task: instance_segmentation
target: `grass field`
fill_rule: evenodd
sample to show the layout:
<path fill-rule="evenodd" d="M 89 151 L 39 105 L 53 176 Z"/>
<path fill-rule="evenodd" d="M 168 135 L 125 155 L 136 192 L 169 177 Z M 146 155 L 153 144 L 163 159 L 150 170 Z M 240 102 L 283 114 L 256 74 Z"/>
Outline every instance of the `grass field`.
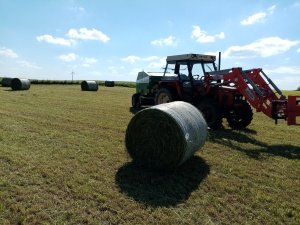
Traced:
<path fill-rule="evenodd" d="M 79 85 L 32 85 L 29 91 L 10 91 L 10 88 L 0 88 L 0 224 L 182 224 L 300 224 L 300 127 L 288 127 L 283 120 L 276 126 L 273 121 L 262 114 L 256 113 L 252 124 L 244 131 L 233 131 L 224 123 L 224 129 L 217 131 L 210 131 L 208 139 L 203 149 L 173 173 L 157 173 L 138 169 L 131 163 L 124 146 L 124 138 L 127 125 L 133 116 L 130 109 L 133 88 L 117 87 L 112 88 L 100 87 L 98 92 L 81 92 Z"/>

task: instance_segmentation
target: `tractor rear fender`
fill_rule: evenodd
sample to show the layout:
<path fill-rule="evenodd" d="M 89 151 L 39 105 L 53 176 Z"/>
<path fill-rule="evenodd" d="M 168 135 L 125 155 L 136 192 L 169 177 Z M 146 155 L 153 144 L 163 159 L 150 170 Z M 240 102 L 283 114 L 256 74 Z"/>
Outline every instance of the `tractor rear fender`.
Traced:
<path fill-rule="evenodd" d="M 166 88 L 171 91 L 172 91 L 172 93 L 177 97 L 175 98 L 182 99 L 183 97 L 182 92 L 182 88 L 179 81 L 161 81 L 160 83 L 159 81 L 159 86 L 158 90 L 162 88 Z"/>

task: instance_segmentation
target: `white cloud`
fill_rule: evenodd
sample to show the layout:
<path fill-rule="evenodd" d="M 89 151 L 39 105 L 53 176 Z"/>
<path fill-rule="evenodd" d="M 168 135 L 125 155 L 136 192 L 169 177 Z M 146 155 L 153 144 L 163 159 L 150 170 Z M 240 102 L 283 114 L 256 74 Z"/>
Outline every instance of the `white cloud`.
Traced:
<path fill-rule="evenodd" d="M 5 47 L 1 47 L 0 50 L 0 55 L 8 58 L 17 58 L 19 57 L 17 53 L 16 53 L 12 50 Z"/>
<path fill-rule="evenodd" d="M 251 25 L 255 23 L 260 23 L 264 22 L 264 20 L 267 15 L 267 13 L 263 12 L 258 12 L 260 13 L 256 13 L 243 20 L 239 23 L 242 23 L 240 24 L 245 26 L 247 25 Z"/>
<path fill-rule="evenodd" d="M 82 66 L 85 67 L 89 67 L 93 64 L 97 63 L 98 60 L 94 58 L 93 58 L 83 57 L 85 58 L 81 58 L 82 64 L 83 62 Z"/>
<path fill-rule="evenodd" d="M 276 67 L 269 65 L 270 66 L 265 66 L 263 69 L 264 71 L 280 89 L 285 90 L 295 90 L 299 87 L 300 83 L 300 76 L 299 70 L 300 72 L 300 66 L 292 66 L 294 65 L 286 66 L 280 66 Z"/>
<path fill-rule="evenodd" d="M 279 37 L 266 37 L 268 38 L 263 38 L 255 41 L 249 44 L 241 46 L 232 46 L 227 49 L 223 55 L 226 57 L 249 58 L 254 57 L 269 57 L 271 56 L 280 54 L 287 51 L 292 47 L 298 45 L 300 42 L 298 41 L 293 41 L 286 39 L 282 39 Z"/>
<path fill-rule="evenodd" d="M 281 74 L 285 76 L 288 75 L 300 75 L 300 67 L 298 66 L 299 67 L 295 66 L 293 66 L 287 67 L 281 66 L 276 68 L 270 69 L 265 69 L 265 73 L 266 72 L 269 74 Z"/>
<path fill-rule="evenodd" d="M 213 35 L 208 35 L 206 31 L 202 30 L 201 29 L 199 26 L 193 26 L 192 35 L 190 36 L 198 42 L 203 43 L 210 43 L 215 42 L 216 38 L 220 39 L 224 39 L 225 37 L 225 36 L 224 32 L 220 32 L 219 34 Z"/>
<path fill-rule="evenodd" d="M 225 37 L 225 33 L 223 32 L 218 33 L 220 34 L 215 35 L 216 37 L 220 39 L 224 39 Z"/>
<path fill-rule="evenodd" d="M 74 6 L 76 7 L 71 7 L 70 10 L 76 13 L 80 12 L 78 13 L 84 13 L 85 12 L 85 8 L 80 6 Z"/>
<path fill-rule="evenodd" d="M 127 62 L 131 64 L 136 64 L 134 65 L 141 67 L 137 70 L 141 71 L 145 69 L 149 70 L 148 71 L 152 70 L 153 71 L 157 69 L 161 70 L 162 72 L 162 68 L 166 65 L 166 58 L 164 57 L 153 56 L 145 57 L 141 57 L 132 55 L 121 59 L 123 62 Z"/>
<path fill-rule="evenodd" d="M 44 35 L 38 36 L 36 39 L 40 42 L 44 42 L 57 45 L 70 46 L 74 45 L 76 44 L 75 40 L 70 39 L 66 39 L 57 37 L 52 37 L 54 36 L 46 34 Z"/>
<path fill-rule="evenodd" d="M 58 56 L 58 59 L 62 60 L 64 62 L 70 62 L 77 61 L 79 64 L 75 66 L 80 66 L 88 68 L 89 67 L 93 64 L 97 63 L 98 61 L 98 60 L 94 58 L 84 57 L 80 57 L 74 53 L 68 53 L 70 54 L 65 54 Z"/>
<path fill-rule="evenodd" d="M 280 89 L 287 90 L 295 90 L 299 87 L 300 83 L 300 78 L 299 74 L 300 68 L 299 66 L 290 66 L 288 67 L 282 66 L 279 67 L 266 69 L 264 69 L 264 71 L 273 81 Z"/>
<path fill-rule="evenodd" d="M 70 54 L 62 55 L 58 56 L 59 59 L 65 62 L 69 62 L 74 61 L 79 57 L 77 55 L 73 53 L 68 53 Z"/>
<path fill-rule="evenodd" d="M 270 7 L 267 9 L 267 11 L 269 15 L 273 14 L 276 8 L 276 5 L 274 5 Z"/>
<path fill-rule="evenodd" d="M 21 60 L 16 62 L 18 63 L 18 64 L 24 67 L 31 69 L 40 69 L 42 68 L 38 66 L 25 60 Z"/>
<path fill-rule="evenodd" d="M 132 64 L 138 61 L 151 61 L 156 60 L 160 57 L 155 56 L 151 56 L 143 58 L 138 56 L 131 55 L 129 56 L 128 56 L 124 58 L 121 59 L 122 61 L 131 63 Z"/>
<path fill-rule="evenodd" d="M 159 57 L 155 56 L 148 56 L 150 57 L 141 58 L 141 61 L 146 61 L 147 62 L 159 59 Z"/>
<path fill-rule="evenodd" d="M 71 28 L 73 29 L 69 29 L 68 33 L 66 34 L 69 38 L 73 39 L 90 40 L 96 40 L 100 41 L 104 43 L 108 42 L 110 39 L 107 35 L 102 32 L 98 30 L 93 28 L 94 29 L 81 28 L 78 30 Z"/>
<path fill-rule="evenodd" d="M 300 6 L 300 1 L 296 1 L 295 3 L 294 1 L 294 5 L 293 3 L 292 7 L 297 8 L 299 8 Z"/>
<path fill-rule="evenodd" d="M 141 58 L 140 57 L 131 55 L 132 56 L 128 56 L 126 57 L 121 59 L 122 61 L 131 63 L 131 64 L 135 63 L 135 62 L 140 60 Z"/>
<path fill-rule="evenodd" d="M 270 7 L 264 12 L 259 12 L 252 15 L 241 21 L 240 24 L 245 26 L 250 25 L 257 23 L 261 23 L 265 22 L 265 18 L 270 15 L 272 15 L 276 8 L 276 5 L 274 5 Z"/>
<path fill-rule="evenodd" d="M 94 58 L 90 58 L 87 57 L 80 59 L 84 62 L 82 63 L 92 64 L 96 63 L 98 60 Z"/>
<path fill-rule="evenodd" d="M 177 44 L 176 38 L 173 36 L 169 36 L 169 37 L 156 40 L 151 41 L 152 46 L 153 45 L 160 46 L 176 46 Z"/>
<path fill-rule="evenodd" d="M 300 48 L 296 50 L 298 51 L 296 52 L 300 52 Z"/>
<path fill-rule="evenodd" d="M 150 63 L 147 67 L 147 68 L 152 69 L 158 69 L 156 68 L 161 69 L 164 67 L 165 67 L 166 63 L 166 59 L 165 57 L 163 58 L 157 59 L 157 60 Z"/>
<path fill-rule="evenodd" d="M 206 55 L 210 55 L 215 56 L 217 57 L 219 54 L 219 52 L 217 51 L 214 52 L 211 51 L 203 53 Z"/>
<path fill-rule="evenodd" d="M 114 74 L 118 74 L 119 72 L 119 68 L 118 68 L 114 66 L 109 66 L 108 69 L 110 73 Z"/>

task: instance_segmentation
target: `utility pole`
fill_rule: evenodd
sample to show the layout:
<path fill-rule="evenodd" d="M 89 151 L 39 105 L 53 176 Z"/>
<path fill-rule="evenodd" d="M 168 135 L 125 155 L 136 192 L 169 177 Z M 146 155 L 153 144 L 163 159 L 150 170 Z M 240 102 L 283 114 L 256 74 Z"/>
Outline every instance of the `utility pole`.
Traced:
<path fill-rule="evenodd" d="M 71 76 L 72 74 L 72 81 L 73 83 L 73 78 L 75 73 L 72 69 Z"/>

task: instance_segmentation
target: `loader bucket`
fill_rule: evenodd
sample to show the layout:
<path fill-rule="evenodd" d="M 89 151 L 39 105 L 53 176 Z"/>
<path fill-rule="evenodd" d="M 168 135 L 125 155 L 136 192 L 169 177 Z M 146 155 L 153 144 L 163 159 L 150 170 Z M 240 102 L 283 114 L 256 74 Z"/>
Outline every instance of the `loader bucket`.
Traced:
<path fill-rule="evenodd" d="M 287 111 L 287 124 L 290 125 L 300 125 L 300 96 L 288 96 Z"/>

